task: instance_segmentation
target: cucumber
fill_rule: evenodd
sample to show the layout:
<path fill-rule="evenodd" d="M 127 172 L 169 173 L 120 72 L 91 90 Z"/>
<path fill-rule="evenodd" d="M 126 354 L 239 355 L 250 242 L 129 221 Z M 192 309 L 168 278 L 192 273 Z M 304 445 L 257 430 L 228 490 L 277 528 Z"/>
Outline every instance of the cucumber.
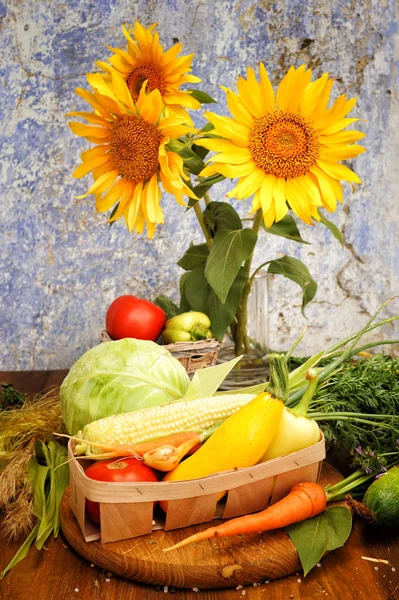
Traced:
<path fill-rule="evenodd" d="M 374 521 L 378 524 L 395 528 L 399 528 L 399 466 L 391 468 L 385 475 L 374 481 L 368 489 L 363 499 L 363 503 L 369 510 Z"/>

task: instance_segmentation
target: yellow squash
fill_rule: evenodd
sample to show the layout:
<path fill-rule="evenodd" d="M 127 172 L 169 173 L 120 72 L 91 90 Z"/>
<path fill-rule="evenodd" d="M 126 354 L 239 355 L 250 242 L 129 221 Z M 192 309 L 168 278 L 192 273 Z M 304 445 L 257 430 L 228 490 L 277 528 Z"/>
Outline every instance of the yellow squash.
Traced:
<path fill-rule="evenodd" d="M 284 407 L 284 403 L 267 392 L 263 392 L 225 420 L 210 438 L 192 455 L 167 474 L 163 481 L 177 481 L 194 479 L 204 477 L 219 472 L 232 469 L 252 466 L 258 463 L 271 443 L 276 433 Z"/>

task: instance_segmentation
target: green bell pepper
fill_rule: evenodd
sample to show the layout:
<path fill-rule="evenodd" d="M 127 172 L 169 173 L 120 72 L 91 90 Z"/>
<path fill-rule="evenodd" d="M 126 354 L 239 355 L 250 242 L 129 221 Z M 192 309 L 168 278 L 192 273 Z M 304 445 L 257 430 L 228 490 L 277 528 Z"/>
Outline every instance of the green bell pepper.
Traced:
<path fill-rule="evenodd" d="M 206 314 L 199 312 L 190 311 L 176 316 L 166 321 L 162 336 L 163 340 L 166 344 L 178 342 L 185 342 L 196 341 L 214 337 L 210 329 L 211 324 L 210 320 Z"/>

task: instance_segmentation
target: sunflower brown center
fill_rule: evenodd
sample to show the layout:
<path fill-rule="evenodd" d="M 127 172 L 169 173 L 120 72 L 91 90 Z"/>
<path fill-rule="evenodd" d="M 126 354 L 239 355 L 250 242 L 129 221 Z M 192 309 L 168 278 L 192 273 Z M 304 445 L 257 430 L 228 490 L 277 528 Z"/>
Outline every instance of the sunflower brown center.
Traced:
<path fill-rule="evenodd" d="M 249 149 L 256 165 L 267 174 L 273 174 L 277 177 L 284 178 L 291 178 L 304 175 L 315 162 L 319 152 L 319 143 L 312 125 L 299 115 L 288 111 L 279 110 L 272 113 L 268 113 L 255 121 L 254 125 L 249 134 Z"/>
<path fill-rule="evenodd" d="M 150 63 L 141 63 L 143 64 L 136 65 L 132 71 L 128 75 L 126 82 L 128 88 L 134 101 L 138 99 L 140 91 L 144 82 L 147 81 L 147 90 L 151 92 L 156 89 L 158 89 L 162 96 L 166 90 L 166 83 L 163 75 L 159 68 L 155 65 Z"/>
<path fill-rule="evenodd" d="M 120 175 L 131 181 L 137 183 L 148 180 L 157 172 L 159 165 L 158 157 L 160 144 L 162 139 L 162 135 L 155 125 L 148 123 L 140 116 L 123 115 L 116 120 L 110 135 L 109 146 L 114 168 L 118 170 Z"/>

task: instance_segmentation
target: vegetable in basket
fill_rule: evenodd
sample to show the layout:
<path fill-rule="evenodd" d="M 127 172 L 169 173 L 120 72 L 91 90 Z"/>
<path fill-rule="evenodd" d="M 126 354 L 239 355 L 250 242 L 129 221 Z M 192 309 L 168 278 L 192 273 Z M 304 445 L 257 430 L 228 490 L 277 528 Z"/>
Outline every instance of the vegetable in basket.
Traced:
<path fill-rule="evenodd" d="M 108 308 L 106 315 L 106 331 L 113 340 L 117 340 L 125 338 L 134 338 L 146 340 L 156 341 L 160 335 L 165 323 L 166 316 L 163 310 L 158 306 L 147 300 L 138 298 L 132 295 L 124 295 L 115 299 Z"/>
<path fill-rule="evenodd" d="M 190 311 L 185 313 L 180 314 L 166 321 L 165 328 L 162 333 L 162 339 L 167 344 L 178 342 L 187 342 L 208 339 L 213 337 L 210 327 L 211 327 L 211 322 L 208 316 L 201 312 Z"/>
<path fill-rule="evenodd" d="M 166 435 L 171 437 L 176 434 L 205 434 L 207 430 L 231 415 L 254 398 L 254 394 L 231 394 L 171 403 L 123 414 L 119 414 L 93 422 L 85 426 L 74 439 L 79 442 L 75 449 L 75 454 L 80 455 L 86 454 L 94 458 L 103 451 L 109 452 L 111 456 L 125 456 L 135 452 L 140 454 L 140 449 L 137 445 L 151 443 L 163 438 L 163 443 L 171 443 L 175 444 L 173 439 L 167 440 Z M 179 438 L 178 445 L 185 441 Z"/>
<path fill-rule="evenodd" d="M 308 408 L 317 387 L 318 378 L 316 369 L 309 369 L 306 374 L 306 378 L 309 382 L 308 386 L 298 406 L 294 409 L 285 408 L 283 412 L 281 420 L 275 436 L 271 444 L 262 458 L 264 461 L 269 460 L 295 452 L 311 446 L 319 441 L 321 436 L 321 431 L 316 421 L 306 416 Z"/>
<path fill-rule="evenodd" d="M 152 469 L 145 465 L 142 461 L 135 458 L 126 458 L 123 460 L 106 460 L 91 464 L 85 471 L 86 476 L 94 480 L 112 482 L 157 482 L 158 478 Z M 100 503 L 86 499 L 85 509 L 88 517 L 95 523 L 100 523 Z"/>
<path fill-rule="evenodd" d="M 184 396 L 190 382 L 186 371 L 179 361 L 172 356 L 165 348 L 151 341 L 128 338 L 122 340 L 100 344 L 86 352 L 72 367 L 60 388 L 60 401 L 61 411 L 68 433 L 75 434 L 89 423 L 108 416 L 160 405 L 176 400 Z"/>
<path fill-rule="evenodd" d="M 197 452 L 180 464 L 166 475 L 164 481 L 188 480 L 207 476 L 221 471 L 252 466 L 258 463 L 274 439 L 284 408 L 283 401 L 279 398 L 285 396 L 286 390 L 279 386 L 287 381 L 280 377 L 280 369 L 285 369 L 286 365 L 284 357 L 280 355 L 270 355 L 270 383 L 267 392 L 260 393 L 253 399 L 224 421 L 214 433 Z"/>

